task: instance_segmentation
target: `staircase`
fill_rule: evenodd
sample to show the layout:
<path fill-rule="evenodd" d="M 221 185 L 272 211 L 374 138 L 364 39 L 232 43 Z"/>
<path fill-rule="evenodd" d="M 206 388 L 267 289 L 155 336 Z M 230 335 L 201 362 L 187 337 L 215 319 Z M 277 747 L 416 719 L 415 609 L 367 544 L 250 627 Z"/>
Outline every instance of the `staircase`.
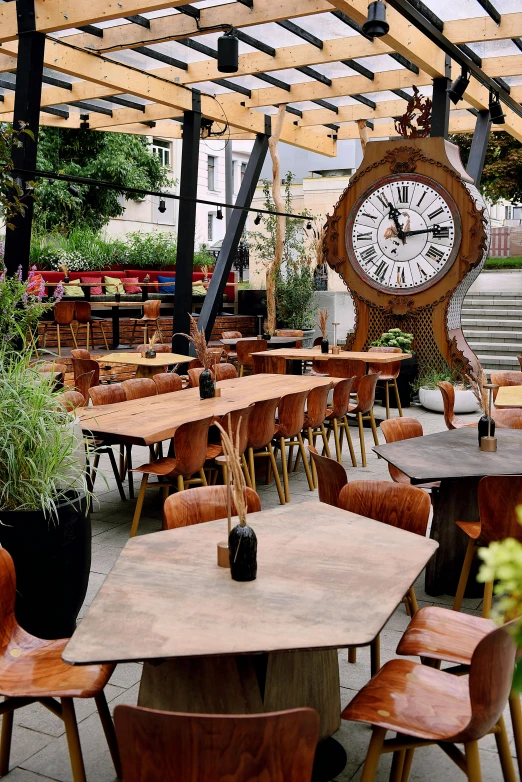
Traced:
<path fill-rule="evenodd" d="M 522 355 L 522 295 L 506 292 L 492 292 L 482 291 L 468 294 L 464 301 L 462 312 L 462 328 L 467 341 L 479 359 L 485 371 L 493 371 L 501 369 L 520 370 L 517 355 Z"/>

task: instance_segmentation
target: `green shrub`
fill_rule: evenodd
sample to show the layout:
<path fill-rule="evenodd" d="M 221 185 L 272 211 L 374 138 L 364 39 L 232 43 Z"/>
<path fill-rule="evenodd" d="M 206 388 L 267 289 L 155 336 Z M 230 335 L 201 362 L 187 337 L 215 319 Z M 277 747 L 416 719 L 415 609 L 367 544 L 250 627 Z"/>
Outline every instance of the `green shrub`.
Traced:
<path fill-rule="evenodd" d="M 131 268 L 162 268 L 176 264 L 177 242 L 175 234 L 156 232 L 152 233 L 140 232 L 132 232 L 126 235 L 124 243 L 124 263 Z"/>
<path fill-rule="evenodd" d="M 509 258 L 488 258 L 483 269 L 522 269 L 522 257 L 513 257 Z"/>
<path fill-rule="evenodd" d="M 401 348 L 403 353 L 409 353 L 411 350 L 411 346 L 414 338 L 413 334 L 402 332 L 401 328 L 393 328 L 387 332 L 383 333 L 379 339 L 372 342 L 370 346 L 381 347 L 390 347 Z"/>

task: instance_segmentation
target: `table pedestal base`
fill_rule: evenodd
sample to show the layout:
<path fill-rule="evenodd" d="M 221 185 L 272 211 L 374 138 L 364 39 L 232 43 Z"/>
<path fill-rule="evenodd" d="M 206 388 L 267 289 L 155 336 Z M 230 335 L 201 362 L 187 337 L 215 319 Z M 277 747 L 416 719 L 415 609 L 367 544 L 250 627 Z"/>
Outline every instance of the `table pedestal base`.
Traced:
<path fill-rule="evenodd" d="M 144 707 L 178 712 L 216 714 L 243 714 L 269 712 L 300 707 L 316 708 L 320 716 L 320 740 L 330 737 L 340 726 L 340 687 L 337 650 L 285 652 L 250 655 L 177 658 L 164 661 L 146 661 L 143 670 L 138 703 Z M 338 751 L 331 756 L 339 757 Z"/>

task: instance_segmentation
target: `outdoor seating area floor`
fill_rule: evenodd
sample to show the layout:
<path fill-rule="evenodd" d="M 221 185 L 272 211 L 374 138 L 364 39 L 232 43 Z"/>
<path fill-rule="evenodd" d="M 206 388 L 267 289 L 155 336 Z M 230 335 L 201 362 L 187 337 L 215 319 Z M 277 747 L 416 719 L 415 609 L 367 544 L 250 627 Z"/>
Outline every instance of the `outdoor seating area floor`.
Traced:
<path fill-rule="evenodd" d="M 10 782 L 45 782 L 49 780 L 72 782 L 72 776 L 63 723 L 38 703 L 14 712 L 17 728 L 13 734 L 10 771 L 4 779 Z M 81 619 L 115 562 L 128 539 L 136 500 L 121 503 L 106 455 L 102 456 L 95 490 L 99 501 L 92 516 L 93 538 L 91 571 L 88 593 L 80 615 Z M 75 704 L 88 782 L 113 782 L 115 778 L 110 756 L 93 700 L 76 699 Z M 343 772 L 334 779 L 344 782 L 360 780 L 371 731 L 367 725 L 344 721 L 335 736 L 343 745 L 347 754 L 347 764 Z M 410 777 L 410 782 L 450 782 L 464 778 L 462 773 L 438 746 L 416 750 Z M 111 712 L 117 704 L 137 704 L 142 665 L 131 663 L 118 666 L 105 689 Z M 370 652 L 369 647 L 357 650 L 357 664 L 348 664 L 346 650 L 340 650 L 341 709 L 345 707 L 356 693 L 370 678 Z M 374 455 L 371 429 L 364 430 L 369 466 L 352 468 L 347 447 L 343 451 L 343 460 L 348 472 L 348 480 L 390 480 L 386 461 Z M 393 658 L 399 640 L 409 621 L 404 606 L 400 604 L 381 635 L 381 663 Z M 494 782 L 503 779 L 493 734 L 479 741 L 483 782 Z M 158 492 L 149 492 L 146 497 L 138 535 L 151 533 L 161 529 L 161 506 Z M 405 415 L 418 418 L 426 434 L 446 430 L 442 414 L 430 413 L 417 405 L 404 410 Z M 290 474 L 291 503 L 297 503 L 318 499 L 317 492 L 309 492 L 302 466 L 299 472 Z M 451 607 L 454 598 L 442 596 L 435 599 L 425 595 L 423 573 L 415 585 L 419 605 L 442 605 Z M 274 483 L 267 487 L 261 484 L 257 487 L 264 510 L 279 505 Z M 381 759 L 375 782 L 388 780 L 392 757 L 390 753 Z M 462 610 L 480 616 L 481 601 L 477 599 L 464 600 Z M 136 466 L 149 460 L 148 449 L 134 446 L 133 461 Z M 509 709 L 505 709 L 505 719 L 511 750 L 515 754 Z M 360 454 L 357 430 L 353 429 L 353 439 L 359 463 Z M 375 408 L 376 417 L 382 418 L 383 410 L 378 404 Z M 472 421 L 478 418 L 477 414 L 464 417 Z"/>

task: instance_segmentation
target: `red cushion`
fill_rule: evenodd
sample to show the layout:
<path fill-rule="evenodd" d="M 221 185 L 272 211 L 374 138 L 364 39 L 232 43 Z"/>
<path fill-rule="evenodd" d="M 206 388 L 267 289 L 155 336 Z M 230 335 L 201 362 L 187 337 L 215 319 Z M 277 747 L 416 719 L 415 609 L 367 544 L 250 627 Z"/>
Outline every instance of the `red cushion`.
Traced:
<path fill-rule="evenodd" d="M 98 296 L 99 295 L 103 295 L 102 286 L 101 287 L 102 280 L 102 276 L 81 276 L 80 279 L 82 285 L 90 285 L 90 294 Z M 96 283 L 96 285 L 92 284 Z"/>
<path fill-rule="evenodd" d="M 35 296 L 39 294 L 41 286 L 43 279 L 40 273 L 36 272 L 37 273 L 32 273 L 28 281 L 27 289 L 27 293 Z"/>
<path fill-rule="evenodd" d="M 139 283 L 138 277 L 126 277 L 124 280 L 124 289 L 127 294 L 134 294 L 142 292 L 142 288 L 135 283 Z"/>

